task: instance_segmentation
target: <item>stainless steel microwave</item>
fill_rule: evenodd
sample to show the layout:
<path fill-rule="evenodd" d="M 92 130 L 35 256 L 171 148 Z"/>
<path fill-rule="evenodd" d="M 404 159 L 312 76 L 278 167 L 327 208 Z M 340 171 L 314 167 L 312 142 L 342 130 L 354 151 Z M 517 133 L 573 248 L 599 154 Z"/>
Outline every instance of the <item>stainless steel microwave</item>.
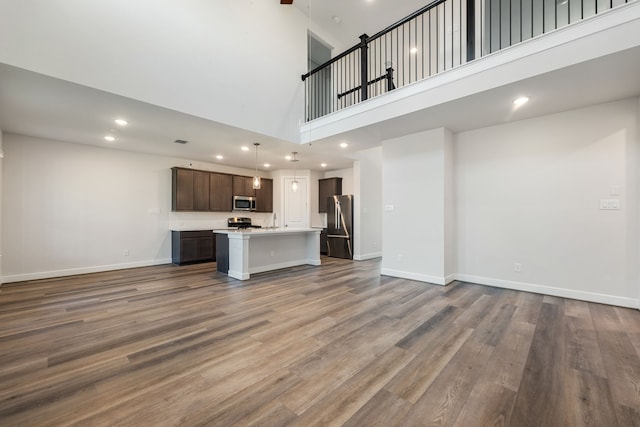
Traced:
<path fill-rule="evenodd" d="M 256 211 L 256 198 L 248 196 L 233 196 L 233 211 Z"/>

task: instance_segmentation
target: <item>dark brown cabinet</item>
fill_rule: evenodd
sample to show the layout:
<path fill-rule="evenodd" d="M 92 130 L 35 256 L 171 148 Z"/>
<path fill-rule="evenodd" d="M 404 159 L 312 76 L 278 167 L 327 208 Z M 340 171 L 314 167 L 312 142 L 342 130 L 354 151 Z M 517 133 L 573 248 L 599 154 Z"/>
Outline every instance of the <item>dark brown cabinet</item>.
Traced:
<path fill-rule="evenodd" d="M 253 188 L 252 177 L 240 176 L 233 175 L 233 196 L 248 196 L 252 197 L 255 196 L 255 191 Z"/>
<path fill-rule="evenodd" d="M 333 178 L 319 179 L 319 197 L 318 212 L 322 213 L 327 211 L 327 198 L 334 195 L 342 195 L 342 178 L 338 177 Z"/>
<path fill-rule="evenodd" d="M 230 212 L 232 209 L 232 200 L 233 194 L 232 190 L 233 180 L 233 176 L 231 175 L 216 173 L 210 173 L 209 202 L 209 211 L 225 211 Z"/>
<path fill-rule="evenodd" d="M 172 168 L 172 211 L 209 211 L 209 195 L 210 185 L 208 172 L 177 168 Z"/>
<path fill-rule="evenodd" d="M 194 195 L 193 170 L 172 168 L 172 184 L 173 188 L 172 195 L 172 210 L 175 211 L 185 210 L 189 211 L 194 209 Z"/>
<path fill-rule="evenodd" d="M 175 264 L 181 264 L 199 262 L 209 262 L 215 260 L 215 239 L 212 230 L 202 230 L 198 231 L 172 231 L 172 262 Z"/>
<path fill-rule="evenodd" d="M 193 171 L 193 210 L 198 211 L 209 211 L 209 198 L 210 186 L 209 173 L 200 171 Z"/>
<path fill-rule="evenodd" d="M 256 190 L 255 189 L 256 203 L 256 212 L 273 212 L 273 180 L 264 178 L 261 178 L 261 188 Z"/>
<path fill-rule="evenodd" d="M 172 211 L 209 211 L 232 212 L 232 201 L 234 195 L 243 196 L 257 197 L 256 212 L 273 212 L 273 180 L 266 178 L 261 178 L 261 189 L 253 190 L 253 177 L 233 175 L 175 167 L 172 170 Z"/>

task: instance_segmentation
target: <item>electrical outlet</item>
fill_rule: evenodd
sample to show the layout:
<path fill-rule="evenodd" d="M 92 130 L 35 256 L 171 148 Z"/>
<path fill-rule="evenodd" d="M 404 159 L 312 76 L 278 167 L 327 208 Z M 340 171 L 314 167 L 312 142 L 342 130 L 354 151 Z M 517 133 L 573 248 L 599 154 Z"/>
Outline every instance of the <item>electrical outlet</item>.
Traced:
<path fill-rule="evenodd" d="M 125 256 L 129 256 L 130 254 L 130 253 L 129 249 L 124 249 L 123 254 Z"/>
<path fill-rule="evenodd" d="M 521 263 L 514 263 L 514 271 L 516 272 L 520 272 L 522 271 L 522 267 Z"/>

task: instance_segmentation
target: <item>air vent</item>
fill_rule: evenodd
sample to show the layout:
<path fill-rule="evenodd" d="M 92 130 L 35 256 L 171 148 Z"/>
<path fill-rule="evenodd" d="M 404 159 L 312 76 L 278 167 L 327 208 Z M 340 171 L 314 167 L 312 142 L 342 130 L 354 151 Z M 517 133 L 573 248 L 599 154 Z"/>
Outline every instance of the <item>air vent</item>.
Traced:
<path fill-rule="evenodd" d="M 189 142 L 186 140 L 176 139 L 174 142 L 178 144 L 185 144 Z"/>

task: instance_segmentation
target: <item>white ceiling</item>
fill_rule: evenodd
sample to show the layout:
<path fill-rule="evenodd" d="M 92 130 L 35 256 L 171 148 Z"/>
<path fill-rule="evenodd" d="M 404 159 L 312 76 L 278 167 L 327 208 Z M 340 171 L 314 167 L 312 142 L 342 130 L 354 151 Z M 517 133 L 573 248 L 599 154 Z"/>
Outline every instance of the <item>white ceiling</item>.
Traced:
<path fill-rule="evenodd" d="M 253 169 L 255 160 L 252 142 L 260 142 L 259 163 L 271 163 L 270 169 L 259 166 L 261 170 L 287 169 L 292 166 L 283 157 L 292 151 L 300 152 L 298 167 L 302 169 L 322 170 L 320 163 L 327 162 L 327 170 L 351 168 L 353 158 L 357 158 L 357 151 L 379 145 L 382 140 L 445 125 L 456 132 L 542 115 L 607 101 L 640 95 L 640 47 L 618 53 L 423 110 L 302 146 L 163 108 L 6 65 L 0 63 L 0 129 L 6 132 L 166 156 Z M 308 0 L 294 0 L 295 7 L 310 11 L 311 17 L 326 27 L 333 25 L 332 31 L 341 39 L 357 41 L 358 36 L 365 32 L 371 35 L 423 6 L 424 1 L 359 0 L 355 1 L 333 0 L 315 0 L 309 9 Z M 513 116 L 508 104 L 514 92 L 524 89 L 542 102 L 532 103 Z M 112 121 L 119 117 L 125 117 L 131 124 L 119 130 Z M 108 144 L 103 138 L 106 133 L 115 133 L 116 141 Z M 239 145 L 248 145 L 252 150 L 244 153 L 238 149 Z M 187 145 L 174 144 L 175 139 L 189 140 Z M 339 142 L 350 142 L 347 149 L 338 148 Z M 333 23 L 332 16 L 340 16 L 340 24 Z M 215 159 L 217 153 L 225 156 L 223 161 Z"/>

